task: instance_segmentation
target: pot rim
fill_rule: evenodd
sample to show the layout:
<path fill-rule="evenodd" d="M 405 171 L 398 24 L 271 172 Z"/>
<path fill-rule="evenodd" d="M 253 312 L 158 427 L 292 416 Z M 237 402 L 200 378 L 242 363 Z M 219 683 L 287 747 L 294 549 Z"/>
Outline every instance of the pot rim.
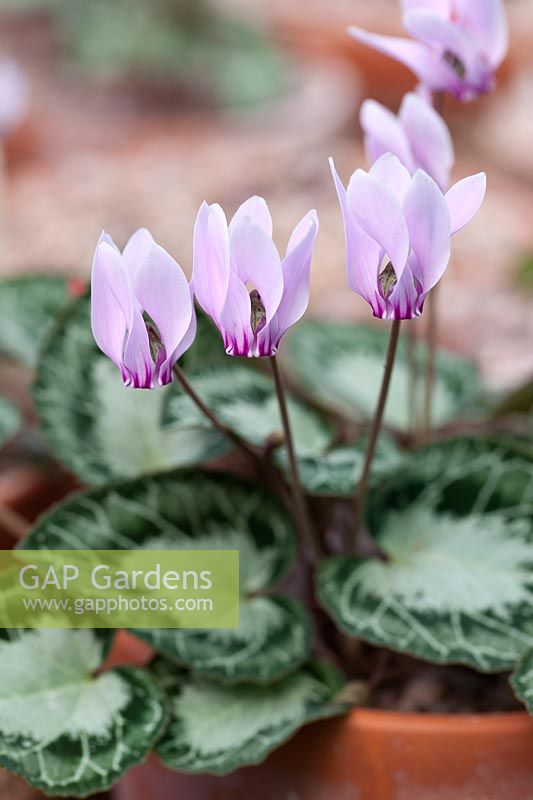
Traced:
<path fill-rule="evenodd" d="M 444 731 L 462 736 L 497 732 L 504 733 L 521 729 L 531 732 L 533 728 L 533 720 L 525 710 L 479 713 L 425 713 L 366 708 L 356 708 L 349 712 L 345 719 L 348 726 L 356 728 L 366 728 L 391 732 L 404 732 L 407 726 L 412 732 L 429 734 L 440 734 Z"/>

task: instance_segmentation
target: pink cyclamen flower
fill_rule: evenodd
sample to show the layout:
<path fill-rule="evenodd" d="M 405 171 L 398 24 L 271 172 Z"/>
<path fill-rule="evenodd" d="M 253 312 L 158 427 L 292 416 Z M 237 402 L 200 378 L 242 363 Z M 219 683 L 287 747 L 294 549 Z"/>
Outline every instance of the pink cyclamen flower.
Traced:
<path fill-rule="evenodd" d="M 191 345 L 196 333 L 196 319 L 191 288 L 180 266 L 163 248 L 156 244 L 147 229 L 139 229 L 129 240 L 121 254 L 109 235 L 103 232 L 97 245 L 93 261 L 91 283 L 91 324 L 94 337 L 100 349 L 113 361 L 120 371 L 125 385 L 129 387 L 149 389 L 172 382 L 172 369 L 176 362 Z"/>
<path fill-rule="evenodd" d="M 448 127 L 440 115 L 423 97 L 415 93 L 408 93 L 403 99 L 398 116 L 374 100 L 367 100 L 362 104 L 360 112 L 360 122 L 364 133 L 365 149 L 370 165 L 387 152 L 395 154 L 412 175 L 419 168 L 428 173 L 445 192 L 450 182 L 450 173 L 454 163 L 454 148 Z"/>
<path fill-rule="evenodd" d="M 348 30 L 354 38 L 401 62 L 414 72 L 422 84 L 433 91 L 447 91 L 464 102 L 473 99 L 492 89 L 494 85 L 494 75 L 506 55 L 508 47 L 508 29 L 503 0 L 402 0 L 403 26 L 414 40 L 369 33 L 353 26 Z"/>
<path fill-rule="evenodd" d="M 387 153 L 377 160 L 368 173 L 359 169 L 352 176 L 346 191 L 330 159 L 330 164 L 344 220 L 348 279 L 351 288 L 369 303 L 376 317 L 384 319 L 411 319 L 421 314 L 427 294 L 442 277 L 450 258 L 451 236 L 467 224 L 480 208 L 486 190 L 486 175 L 482 173 L 458 181 L 445 196 L 434 180 L 419 169 L 412 177 L 396 156 Z"/>
<path fill-rule="evenodd" d="M 252 197 L 240 206 L 228 226 L 224 212 L 218 204 L 210 205 L 204 202 L 199 210 L 194 231 L 193 262 L 193 283 L 195 295 L 201 307 L 213 320 L 221 333 L 227 353 L 233 356 L 274 356 L 284 333 L 304 315 L 309 299 L 310 266 L 314 242 L 318 231 L 318 219 L 315 210 L 308 212 L 295 228 L 290 238 L 284 259 L 281 259 L 272 240 L 272 221 L 266 201 L 259 197 Z"/>

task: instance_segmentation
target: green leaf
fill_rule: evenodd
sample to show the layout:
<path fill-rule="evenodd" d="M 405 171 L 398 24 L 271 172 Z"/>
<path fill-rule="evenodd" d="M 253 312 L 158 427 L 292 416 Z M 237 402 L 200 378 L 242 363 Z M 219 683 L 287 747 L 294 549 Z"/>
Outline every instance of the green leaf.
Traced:
<path fill-rule="evenodd" d="M 144 759 L 163 727 L 165 720 L 162 694 L 147 671 L 128 667 L 114 669 L 94 675 L 103 658 L 103 642 L 90 630 L 57 630 L 27 631 L 11 641 L 0 641 L 0 764 L 49 794 L 82 796 L 109 788 L 126 770 Z"/>
<path fill-rule="evenodd" d="M 68 282 L 64 277 L 48 275 L 29 275 L 20 277 L 0 280 L 0 353 L 20 361 L 30 367 L 34 367 L 37 360 L 39 349 L 57 315 L 64 309 L 68 301 Z"/>
<path fill-rule="evenodd" d="M 323 563 L 316 582 L 320 601 L 343 630 L 367 641 L 439 663 L 462 663 L 487 672 L 509 669 L 533 642 L 533 568 L 533 485 L 531 463 L 505 446 L 474 439 L 460 439 L 420 451 L 393 477 L 385 481 L 370 495 L 367 519 L 369 529 L 388 560 L 343 556 Z"/>
<path fill-rule="evenodd" d="M 237 432 L 248 441 L 262 446 L 269 438 L 281 436 L 283 431 L 276 395 L 271 377 L 237 364 L 229 368 L 216 369 L 194 376 L 194 385 L 201 397 L 223 422 Z M 301 453 L 321 452 L 329 442 L 331 437 L 329 429 L 318 415 L 289 396 L 288 407 L 296 448 Z M 187 395 L 172 396 L 169 400 L 168 409 L 172 418 L 179 420 L 181 425 L 209 426 L 209 422 L 200 413 Z"/>
<path fill-rule="evenodd" d="M 377 328 L 342 323 L 312 321 L 300 324 L 289 336 L 284 351 L 286 363 L 304 390 L 320 405 L 349 419 L 359 420 L 372 417 L 381 382 L 388 339 L 387 325 Z M 479 391 L 474 366 L 458 357 L 441 351 L 437 355 L 433 405 L 433 424 L 438 425 L 446 423 L 471 404 Z M 385 424 L 404 430 L 412 425 L 411 393 L 410 389 L 411 379 L 405 342 L 402 338 L 399 345 L 385 415 Z M 422 345 L 417 347 L 418 361 L 418 408 L 422 409 L 424 360 Z"/>
<path fill-rule="evenodd" d="M 513 690 L 516 695 L 525 705 L 529 713 L 533 715 L 533 648 L 524 654 L 510 678 L 510 683 Z"/>
<path fill-rule="evenodd" d="M 173 394 L 179 398 L 181 391 L 176 384 L 154 391 L 131 390 L 123 386 L 119 371 L 97 348 L 91 333 L 89 300 L 85 296 L 72 305 L 56 325 L 44 347 L 38 367 L 34 395 L 44 435 L 57 457 L 86 483 L 97 485 L 115 478 L 126 478 L 210 460 L 228 451 L 229 445 L 220 433 L 191 425 L 183 425 L 164 408 Z"/>
<path fill-rule="evenodd" d="M 4 397 L 0 397 L 0 448 L 11 439 L 19 430 L 21 423 L 21 418 L 18 409 L 13 405 Z"/>
<path fill-rule="evenodd" d="M 300 476 L 303 486 L 309 494 L 320 496 L 347 497 L 353 496 L 356 486 L 360 479 L 364 462 L 367 440 L 364 436 L 356 443 L 340 447 L 314 455 L 304 454 L 298 458 Z M 402 464 L 403 455 L 390 437 L 380 435 L 372 467 L 371 484 L 381 480 L 383 476 L 398 468 Z M 287 453 L 283 450 L 276 454 L 275 460 L 283 470 L 289 474 Z"/>
<path fill-rule="evenodd" d="M 299 604 L 287 598 L 261 595 L 286 574 L 294 558 L 296 545 L 291 521 L 278 500 L 251 484 L 217 475 L 177 471 L 99 489 L 74 498 L 54 509 L 38 523 L 22 545 L 27 549 L 136 549 L 238 549 L 240 553 L 241 592 L 241 625 L 237 630 L 190 631 L 167 629 L 138 631 L 140 636 L 176 660 L 191 667 L 197 673 L 228 682 L 247 681 L 270 682 L 291 671 L 308 658 L 310 633 L 307 614 Z"/>
<path fill-rule="evenodd" d="M 291 737 L 296 730 L 310 721 L 343 713 L 347 708 L 334 700 L 344 683 L 341 674 L 325 663 L 313 662 L 273 686 L 265 687 L 250 686 L 224 687 L 189 677 L 166 662 L 158 659 L 152 667 L 162 688 L 169 698 L 170 724 L 156 748 L 157 754 L 167 766 L 182 772 L 224 775 L 242 766 L 260 763 L 271 751 Z"/>

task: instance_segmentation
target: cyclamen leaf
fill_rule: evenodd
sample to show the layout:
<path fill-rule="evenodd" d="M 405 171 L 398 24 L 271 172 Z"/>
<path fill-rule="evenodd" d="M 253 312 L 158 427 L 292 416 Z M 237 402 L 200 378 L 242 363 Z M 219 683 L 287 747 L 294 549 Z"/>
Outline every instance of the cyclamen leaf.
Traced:
<path fill-rule="evenodd" d="M 387 330 L 345 323 L 308 321 L 302 323 L 289 334 L 283 353 L 286 364 L 306 393 L 320 405 L 348 419 L 359 421 L 372 416 L 381 383 L 388 338 Z M 440 352 L 437 357 L 432 412 L 433 425 L 441 425 L 453 418 L 460 412 L 468 411 L 479 393 L 476 371 L 471 364 L 454 355 Z M 385 424 L 404 430 L 411 428 L 414 410 L 411 406 L 412 384 L 406 344 L 403 338 L 399 344 L 385 414 Z M 424 367 L 423 345 L 416 345 L 419 385 L 418 408 L 422 408 L 422 394 Z"/>
<path fill-rule="evenodd" d="M 522 658 L 519 662 L 510 679 L 511 686 L 517 696 L 525 705 L 529 713 L 533 715 L 533 649 L 530 649 Z"/>
<path fill-rule="evenodd" d="M 226 425 L 237 431 L 243 438 L 258 445 L 262 445 L 274 436 L 282 436 L 283 428 L 273 384 L 271 378 L 256 371 L 237 365 L 230 369 L 222 368 L 196 375 L 194 379 L 194 386 L 206 403 Z M 288 406 L 296 448 L 301 454 L 322 452 L 329 443 L 331 437 L 329 429 L 316 413 L 289 397 Z M 187 395 L 173 395 L 169 400 L 168 410 L 172 418 L 180 421 L 180 425 L 189 425 L 209 428 L 209 423 L 200 413 Z"/>
<path fill-rule="evenodd" d="M 168 417 L 165 407 L 171 394 L 181 395 L 176 383 L 154 392 L 126 389 L 116 368 L 98 349 L 91 333 L 89 300 L 85 296 L 73 304 L 57 323 L 44 346 L 38 366 L 34 397 L 41 421 L 42 431 L 57 457 L 84 482 L 95 485 L 102 484 L 114 478 L 127 478 L 184 465 L 196 464 L 219 456 L 228 451 L 229 445 L 220 433 L 197 426 L 183 426 L 180 420 Z"/>
<path fill-rule="evenodd" d="M 316 582 L 320 601 L 343 630 L 365 640 L 439 663 L 463 663 L 485 672 L 509 669 L 533 643 L 533 616 L 530 608 L 533 597 L 533 483 L 530 463 L 504 445 L 466 439 L 429 447 L 421 451 L 370 495 L 367 525 L 389 560 L 338 557 L 323 563 Z"/>
<path fill-rule="evenodd" d="M 0 397 L 0 448 L 11 439 L 19 430 L 21 422 L 21 418 L 17 408 L 10 403 L 6 398 Z"/>
<path fill-rule="evenodd" d="M 48 333 L 55 319 L 68 303 L 68 282 L 64 277 L 49 275 L 29 275 L 20 277 L 0 280 L 0 353 L 20 361 L 30 367 L 35 366 L 40 346 Z"/>
<path fill-rule="evenodd" d="M 155 647 L 196 672 L 226 682 L 249 681 L 263 683 L 271 682 L 288 673 L 309 657 L 309 621 L 305 610 L 295 601 L 273 595 L 257 597 L 286 574 L 294 558 L 296 544 L 291 520 L 277 499 L 251 484 L 217 475 L 210 476 L 197 472 L 176 471 L 107 487 L 77 496 L 56 508 L 40 520 L 23 544 L 26 549 L 121 549 L 125 548 L 166 549 L 182 548 L 205 549 L 238 549 L 240 553 L 241 592 L 241 626 L 235 630 L 188 631 L 168 629 L 138 631 L 139 635 Z"/>
<path fill-rule="evenodd" d="M 359 442 L 316 454 L 303 454 L 298 458 L 300 477 L 303 485 L 308 493 L 319 496 L 352 497 L 361 476 L 365 457 L 366 439 L 362 438 Z M 372 466 L 371 483 L 382 480 L 383 476 L 399 468 L 402 462 L 403 454 L 389 437 L 382 435 L 379 438 Z M 276 462 L 289 476 L 288 459 L 285 450 L 280 450 L 275 457 Z"/>
<path fill-rule="evenodd" d="M 128 667 L 118 668 L 94 675 L 104 656 L 104 642 L 89 630 L 40 630 L 21 633 L 12 641 L 0 641 L 0 765 L 21 775 L 33 785 L 42 789 L 48 794 L 84 796 L 108 788 L 129 768 L 143 760 L 164 726 L 165 718 L 161 693 L 147 671 Z"/>
<path fill-rule="evenodd" d="M 347 707 L 334 700 L 344 683 L 341 673 L 325 663 L 313 662 L 274 685 L 269 687 L 245 686 L 225 687 L 192 678 L 162 659 L 151 665 L 156 678 L 169 699 L 170 724 L 156 748 L 157 754 L 168 767 L 184 772 L 223 775 L 243 766 L 260 763 L 274 749 L 289 738 L 301 726 L 313 720 L 343 713 Z"/>

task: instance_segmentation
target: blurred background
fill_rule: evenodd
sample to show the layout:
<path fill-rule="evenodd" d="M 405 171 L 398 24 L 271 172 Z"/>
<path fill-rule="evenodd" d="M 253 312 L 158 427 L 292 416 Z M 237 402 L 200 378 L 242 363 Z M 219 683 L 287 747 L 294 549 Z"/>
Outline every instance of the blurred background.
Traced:
<path fill-rule="evenodd" d="M 333 154 L 343 177 L 365 164 L 357 119 L 359 103 L 372 96 L 396 110 L 404 92 L 414 85 L 413 77 L 396 63 L 353 42 L 344 31 L 350 22 L 380 32 L 401 33 L 398 0 L 153 0 L 0 0 L 0 132 L 4 145 L 0 267 L 2 276 L 50 270 L 87 279 L 97 237 L 104 226 L 121 245 L 136 227 L 147 226 L 189 273 L 191 265 L 191 233 L 200 201 L 221 202 L 229 214 L 250 194 L 264 194 L 272 208 L 278 245 L 283 248 L 291 228 L 311 206 L 319 209 L 321 228 L 313 269 L 312 312 L 320 315 L 370 320 L 367 305 L 346 288 L 342 225 L 326 159 Z M 475 359 L 489 388 L 502 391 L 528 381 L 533 372 L 533 0 L 508 0 L 512 46 L 494 94 L 467 107 L 447 99 L 444 112 L 454 137 L 457 153 L 456 178 L 484 169 L 488 174 L 488 199 L 474 223 L 456 238 L 452 265 L 443 286 L 440 343 Z"/>

